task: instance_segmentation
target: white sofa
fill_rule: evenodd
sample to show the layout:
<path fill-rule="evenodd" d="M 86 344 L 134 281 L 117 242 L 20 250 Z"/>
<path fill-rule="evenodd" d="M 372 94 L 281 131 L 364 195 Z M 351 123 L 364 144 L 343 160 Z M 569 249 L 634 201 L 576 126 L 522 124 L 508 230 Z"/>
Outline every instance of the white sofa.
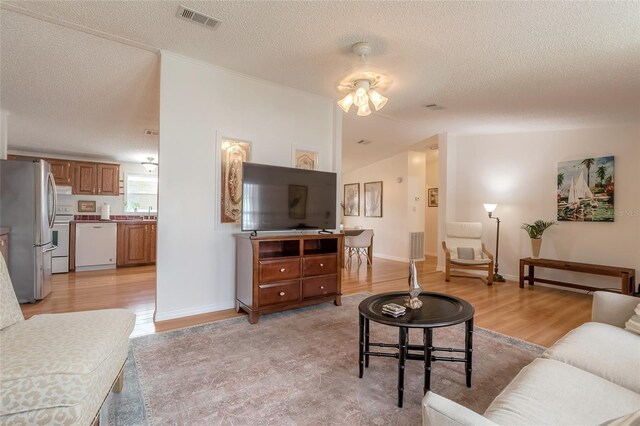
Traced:
<path fill-rule="evenodd" d="M 118 309 L 35 316 L 24 321 L 4 260 L 0 254 L 0 425 L 90 425 L 96 421 L 102 404 L 112 388 L 116 391 L 122 390 L 122 371 L 128 352 L 128 339 L 135 323 L 135 315 L 131 311 Z"/>
<path fill-rule="evenodd" d="M 640 302 L 640 298 L 605 292 L 595 292 L 593 302 L 592 321 L 584 324 L 568 333 L 546 351 L 543 355 L 524 368 L 494 400 L 482 416 L 456 403 L 431 392 L 427 393 L 423 400 L 423 426 L 479 425 L 598 425 L 613 419 L 629 415 L 640 410 L 640 335 L 624 330 L 624 325 Z"/>

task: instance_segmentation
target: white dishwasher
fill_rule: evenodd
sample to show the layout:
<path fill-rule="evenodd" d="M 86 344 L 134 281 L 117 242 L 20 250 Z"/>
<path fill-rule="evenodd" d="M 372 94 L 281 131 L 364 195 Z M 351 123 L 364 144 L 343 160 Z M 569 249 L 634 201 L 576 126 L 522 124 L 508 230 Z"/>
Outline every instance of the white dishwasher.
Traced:
<path fill-rule="evenodd" d="M 76 238 L 75 259 L 76 271 L 116 268 L 117 223 L 76 223 Z"/>

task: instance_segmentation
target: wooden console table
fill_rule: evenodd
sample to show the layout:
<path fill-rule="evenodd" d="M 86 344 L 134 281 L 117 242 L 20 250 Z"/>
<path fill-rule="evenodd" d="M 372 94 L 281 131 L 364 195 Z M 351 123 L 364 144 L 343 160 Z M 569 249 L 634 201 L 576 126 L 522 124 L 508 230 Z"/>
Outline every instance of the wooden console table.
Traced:
<path fill-rule="evenodd" d="M 529 285 L 533 285 L 534 281 L 573 288 L 592 291 L 597 290 L 606 290 L 600 288 L 552 280 L 535 277 L 535 266 L 539 267 L 592 274 L 605 276 L 618 277 L 621 279 L 621 292 L 624 294 L 629 294 L 633 292 L 635 284 L 635 269 L 591 264 L 548 259 L 534 259 L 529 257 L 520 259 L 519 287 L 524 289 L 524 281 L 527 280 Z M 528 265 L 528 275 L 525 276 L 525 265 Z"/>

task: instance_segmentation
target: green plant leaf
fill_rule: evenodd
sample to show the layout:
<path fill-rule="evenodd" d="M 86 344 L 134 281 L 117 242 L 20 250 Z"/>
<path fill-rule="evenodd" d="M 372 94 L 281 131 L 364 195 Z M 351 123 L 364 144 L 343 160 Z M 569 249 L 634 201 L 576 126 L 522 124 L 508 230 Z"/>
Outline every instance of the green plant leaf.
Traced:
<path fill-rule="evenodd" d="M 557 223 L 553 221 L 536 220 L 533 224 L 523 223 L 521 229 L 525 230 L 528 234 L 531 239 L 537 239 L 541 238 L 545 230 Z"/>

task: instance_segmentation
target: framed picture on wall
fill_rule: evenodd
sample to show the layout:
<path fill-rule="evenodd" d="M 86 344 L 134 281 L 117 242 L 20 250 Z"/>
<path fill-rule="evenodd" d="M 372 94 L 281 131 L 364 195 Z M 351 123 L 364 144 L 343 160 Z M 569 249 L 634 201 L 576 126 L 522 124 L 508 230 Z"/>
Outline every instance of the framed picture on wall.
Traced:
<path fill-rule="evenodd" d="M 438 207 L 438 188 L 429 188 L 428 191 L 428 207 Z"/>
<path fill-rule="evenodd" d="M 318 152 L 307 148 L 295 147 L 294 145 L 293 150 L 293 166 L 296 168 L 310 170 L 318 170 Z"/>
<path fill-rule="evenodd" d="M 96 201 L 90 201 L 80 200 L 82 201 L 78 201 L 78 212 L 82 213 L 89 212 L 96 212 Z"/>
<path fill-rule="evenodd" d="M 359 216 L 359 183 L 354 183 L 350 184 L 344 184 L 344 216 Z"/>
<path fill-rule="evenodd" d="M 557 221 L 586 222 L 613 222 L 615 218 L 614 202 L 615 188 L 615 160 L 613 156 L 586 158 L 570 161 L 558 162 L 557 179 Z"/>
<path fill-rule="evenodd" d="M 242 164 L 250 160 L 250 154 L 251 144 L 247 141 L 224 138 L 220 142 L 221 154 L 221 174 L 220 223 L 240 223 L 242 207 Z"/>
<path fill-rule="evenodd" d="M 364 202 L 364 215 L 367 217 L 382 217 L 383 183 L 382 181 L 372 182 L 364 183 L 364 193 L 365 197 Z"/>

